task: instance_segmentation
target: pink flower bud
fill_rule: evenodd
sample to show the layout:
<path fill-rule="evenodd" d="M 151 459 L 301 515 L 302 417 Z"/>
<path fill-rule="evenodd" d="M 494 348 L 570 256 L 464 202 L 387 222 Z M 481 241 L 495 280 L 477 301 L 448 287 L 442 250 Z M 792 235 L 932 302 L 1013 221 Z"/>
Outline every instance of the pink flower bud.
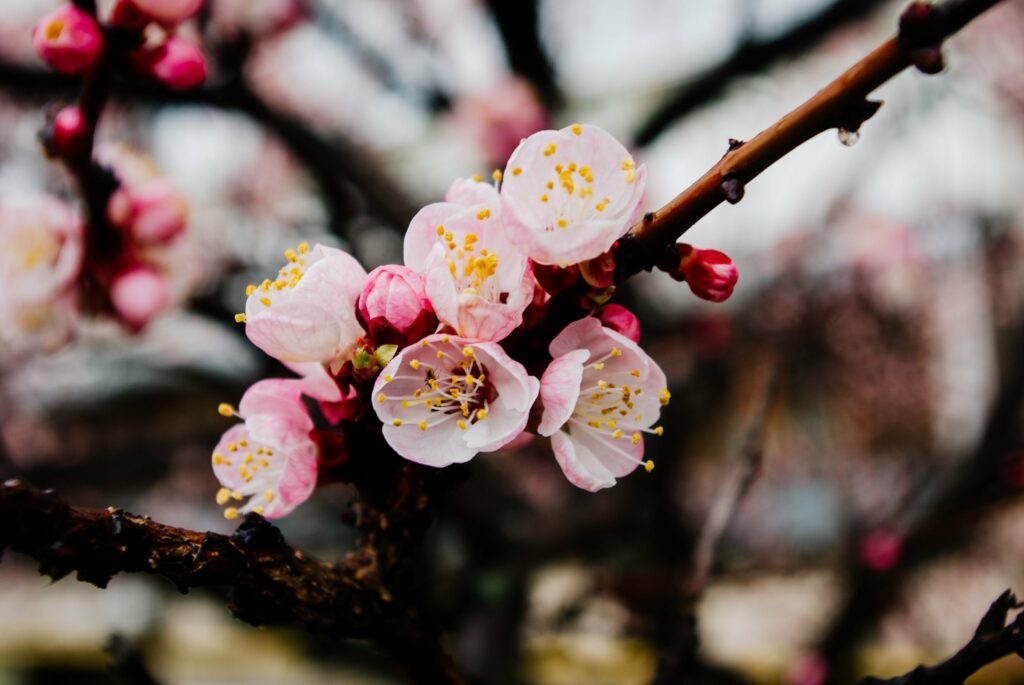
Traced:
<path fill-rule="evenodd" d="M 160 177 L 133 187 L 121 186 L 111 197 L 108 203 L 108 217 L 113 224 L 125 229 L 136 242 L 148 244 L 169 241 L 183 231 L 186 225 L 188 208 L 185 200 L 179 190 L 170 182 Z"/>
<path fill-rule="evenodd" d="M 53 154 L 59 156 L 66 156 L 73 155 L 82 150 L 87 132 L 85 118 L 80 108 L 73 105 L 62 108 L 54 117 L 51 128 L 49 143 L 49 151 Z"/>
<path fill-rule="evenodd" d="M 425 294 L 426 282 L 424 275 L 400 265 L 386 265 L 374 269 L 370 274 L 357 302 L 357 313 L 364 327 L 378 344 L 397 344 L 403 347 L 434 332 L 438 323 L 432 307 Z"/>
<path fill-rule="evenodd" d="M 900 536 L 890 531 L 880 530 L 869 534 L 860 541 L 859 552 L 861 562 L 870 569 L 877 572 L 887 571 L 896 565 L 901 557 L 902 549 L 902 540 Z"/>
<path fill-rule="evenodd" d="M 36 26 L 33 32 L 33 43 L 40 57 L 56 70 L 68 74 L 80 74 L 94 65 L 103 47 L 103 36 L 100 28 L 94 18 L 76 6 L 69 3 L 43 17 Z"/>
<path fill-rule="evenodd" d="M 153 269 L 146 267 L 139 267 L 124 272 L 115 278 L 110 289 L 110 296 L 113 307 L 118 316 L 129 326 L 136 329 L 141 329 L 156 315 L 166 307 L 170 299 L 170 294 L 165 278 Z"/>
<path fill-rule="evenodd" d="M 136 68 L 140 71 L 151 76 L 171 90 L 181 91 L 195 88 L 204 82 L 207 74 L 205 57 L 199 47 L 185 40 L 172 36 L 161 45 L 155 48 L 138 51 L 133 56 Z"/>
<path fill-rule="evenodd" d="M 681 242 L 677 247 L 680 256 L 679 265 L 669 271 L 670 275 L 677 280 L 685 280 L 694 294 L 703 299 L 715 302 L 722 302 L 730 297 L 738 280 L 738 269 L 728 256 L 718 250 L 702 250 Z"/>
<path fill-rule="evenodd" d="M 130 0 L 130 4 L 142 15 L 163 24 L 176 24 L 188 18 L 197 12 L 203 4 L 203 0 Z"/>
<path fill-rule="evenodd" d="M 615 304 L 608 304 L 599 309 L 596 314 L 603 326 L 617 332 L 636 343 L 640 342 L 640 325 L 637 317 L 625 307 Z"/>

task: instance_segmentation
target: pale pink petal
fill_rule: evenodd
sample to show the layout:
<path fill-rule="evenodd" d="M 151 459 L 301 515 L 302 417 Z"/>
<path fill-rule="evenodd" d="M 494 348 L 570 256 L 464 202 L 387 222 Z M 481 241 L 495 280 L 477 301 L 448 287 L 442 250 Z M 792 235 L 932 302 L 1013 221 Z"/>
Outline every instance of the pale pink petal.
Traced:
<path fill-rule="evenodd" d="M 573 485 L 590 492 L 595 492 L 615 485 L 616 481 L 614 476 L 588 451 L 584 449 L 579 449 L 566 432 L 558 431 L 551 436 L 552 446 L 556 460 L 566 477 Z"/>
<path fill-rule="evenodd" d="M 323 364 L 315 362 L 283 362 L 286 367 L 301 377 L 302 393 L 317 400 L 328 402 L 337 402 L 342 400 L 342 392 Z"/>
<path fill-rule="evenodd" d="M 256 312 L 246 309 L 246 334 L 250 341 L 270 356 L 285 362 L 299 362 L 327 360 L 334 354 L 342 337 L 342 327 L 337 321 L 328 316 L 322 307 L 306 303 L 288 302 Z"/>
<path fill-rule="evenodd" d="M 496 211 L 500 205 L 500 197 L 498 192 L 491 184 L 471 179 L 456 179 L 449 188 L 445 196 L 446 202 L 466 207 L 487 206 Z"/>
<path fill-rule="evenodd" d="M 583 364 L 591 355 L 586 349 L 576 349 L 558 357 L 551 362 L 543 374 L 540 384 L 540 396 L 544 409 L 537 433 L 542 436 L 550 436 L 562 427 L 572 415 L 580 394 L 583 371 Z"/>
<path fill-rule="evenodd" d="M 403 249 L 403 259 L 405 266 L 420 272 L 424 271 L 427 258 L 437 241 L 437 228 L 444 225 L 450 218 L 468 210 L 461 205 L 447 202 L 429 204 L 420 210 L 412 219 L 405 235 Z"/>

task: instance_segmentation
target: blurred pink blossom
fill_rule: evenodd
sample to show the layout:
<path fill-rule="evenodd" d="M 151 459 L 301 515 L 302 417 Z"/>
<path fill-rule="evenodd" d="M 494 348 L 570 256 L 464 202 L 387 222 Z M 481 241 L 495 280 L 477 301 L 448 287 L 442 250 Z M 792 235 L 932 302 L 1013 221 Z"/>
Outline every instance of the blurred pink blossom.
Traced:
<path fill-rule="evenodd" d="M 157 47 L 145 48 L 133 53 L 133 62 L 137 70 L 154 78 L 171 90 L 179 91 L 188 90 L 199 86 L 205 81 L 207 73 L 206 59 L 198 45 L 172 35 Z"/>
<path fill-rule="evenodd" d="M 385 265 L 372 270 L 359 297 L 357 306 L 361 323 L 378 344 L 397 344 L 403 347 L 436 331 L 438 322 L 425 292 L 426 282 L 423 275 L 407 267 L 399 265 Z"/>
<path fill-rule="evenodd" d="M 453 123 L 462 131 L 468 132 L 489 159 L 498 163 L 503 163 L 524 138 L 549 126 L 549 116 L 530 85 L 520 78 L 511 77 L 499 82 L 487 92 L 461 98 L 458 102 L 453 115 Z"/>
<path fill-rule="evenodd" d="M 79 74 L 91 68 L 95 63 L 103 48 L 103 37 L 101 29 L 93 17 L 69 2 L 40 19 L 33 32 L 33 43 L 39 55 L 45 62 L 58 71 L 69 74 Z"/>
<path fill-rule="evenodd" d="M 165 309 L 171 301 L 170 293 L 166 278 L 154 269 L 144 266 L 140 266 L 126 271 L 114 278 L 110 287 L 110 299 L 115 312 L 121 320 L 131 328 L 141 329 L 153 318 Z"/>

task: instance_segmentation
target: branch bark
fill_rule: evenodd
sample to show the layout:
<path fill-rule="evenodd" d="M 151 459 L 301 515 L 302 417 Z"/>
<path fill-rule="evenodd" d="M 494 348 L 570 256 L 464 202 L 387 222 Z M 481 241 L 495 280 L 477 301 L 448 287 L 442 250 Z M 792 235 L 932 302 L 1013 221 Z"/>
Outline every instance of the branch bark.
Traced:
<path fill-rule="evenodd" d="M 950 658 L 934 666 L 919 666 L 906 674 L 888 679 L 869 677 L 862 680 L 860 685 L 961 685 L 966 679 L 992 662 L 1012 654 L 1024 657 L 1024 613 L 1018 613 L 1010 623 L 1006 624 L 1008 612 L 1024 607 L 1009 589 L 994 601 L 982 619 L 973 637 L 963 648 Z"/>
<path fill-rule="evenodd" d="M 826 130 L 835 128 L 855 131 L 878 110 L 881 103 L 867 99 L 874 90 L 913 64 L 925 69 L 924 58 L 933 58 L 943 41 L 1000 0 L 949 0 L 937 5 L 911 4 L 904 16 L 912 18 L 902 26 L 901 32 L 877 48 L 808 100 L 748 142 L 730 141 L 729 151 L 698 180 L 663 207 L 645 216 L 616 247 L 617 281 L 658 265 L 673 266 L 678 259 L 671 247 L 687 230 L 724 201 L 738 201 L 744 186 L 797 147 Z"/>

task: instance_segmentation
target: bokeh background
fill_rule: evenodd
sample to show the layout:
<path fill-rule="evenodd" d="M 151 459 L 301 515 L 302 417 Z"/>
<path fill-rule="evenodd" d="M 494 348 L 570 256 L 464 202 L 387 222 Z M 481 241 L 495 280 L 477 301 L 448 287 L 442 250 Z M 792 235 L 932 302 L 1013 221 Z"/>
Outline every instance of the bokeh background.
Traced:
<path fill-rule="evenodd" d="M 422 554 L 423 581 L 457 659 L 484 683 L 650 683 L 660 656 L 699 640 L 694 682 L 815 684 L 867 673 L 889 676 L 950 654 L 965 642 L 990 601 L 1008 586 L 1024 592 L 1024 241 L 1024 1 L 1012 0 L 985 15 L 947 45 L 948 69 L 938 78 L 907 72 L 878 92 L 885 104 L 851 147 L 828 133 L 801 147 L 754 181 L 740 205 L 720 207 L 687 234 L 688 242 L 730 253 L 742 274 L 734 298 L 721 306 L 703 302 L 663 274 L 642 274 L 619 293 L 643 320 L 643 344 L 666 371 L 673 395 L 653 474 L 638 473 L 611 490 L 592 496 L 568 485 L 541 439 L 516 452 L 481 456 L 439 516 Z M 213 69 L 205 89 L 181 96 L 119 86 L 100 126 L 101 145 L 126 145 L 147 156 L 186 193 L 191 210 L 187 235 L 164 256 L 177 304 L 137 336 L 108 321 L 78 320 L 74 342 L 52 353 L 0 348 L 0 474 L 56 489 L 74 504 L 121 507 L 173 525 L 230 532 L 217 506 L 208 453 L 228 423 L 215 410 L 258 378 L 283 372 L 249 343 L 231 317 L 244 306 L 244 285 L 279 267 L 282 249 L 306 239 L 351 249 L 367 268 L 400 260 L 402 233 L 416 208 L 440 198 L 453 178 L 491 173 L 525 134 L 578 121 L 600 125 L 624 141 L 649 168 L 648 209 L 664 204 L 724 154 L 729 138 L 747 139 L 788 111 L 892 33 L 903 3 L 877 0 L 303 0 L 208 0 L 208 10 L 187 29 L 207 49 Z M 114 683 L 104 645 L 117 634 L 162 684 L 401 683 L 401 671 L 360 644 L 339 646 L 294 630 L 257 630 L 233 620 L 217 594 L 181 594 L 158 578 L 119 576 L 104 591 L 67 579 L 51 585 L 22 557 L 9 553 L 0 565 L 0 684 Z M 66 82 L 47 71 L 31 50 L 31 27 L 56 2 L 2 0 L 0 28 L 0 199 L 49 193 L 77 202 L 70 177 L 43 157 L 36 136 L 48 108 L 75 95 Z M 334 484 L 280 523 L 291 544 L 327 559 L 343 556 L 355 534 L 340 521 L 351 493 Z M 693 578 L 695 552 L 710 511 L 738 491 L 742 498 L 707 562 L 707 578 Z M 1022 682 L 1024 667 L 1008 660 L 986 670 L 973 683 Z M 695 602 L 696 626 L 682 617 Z"/>

